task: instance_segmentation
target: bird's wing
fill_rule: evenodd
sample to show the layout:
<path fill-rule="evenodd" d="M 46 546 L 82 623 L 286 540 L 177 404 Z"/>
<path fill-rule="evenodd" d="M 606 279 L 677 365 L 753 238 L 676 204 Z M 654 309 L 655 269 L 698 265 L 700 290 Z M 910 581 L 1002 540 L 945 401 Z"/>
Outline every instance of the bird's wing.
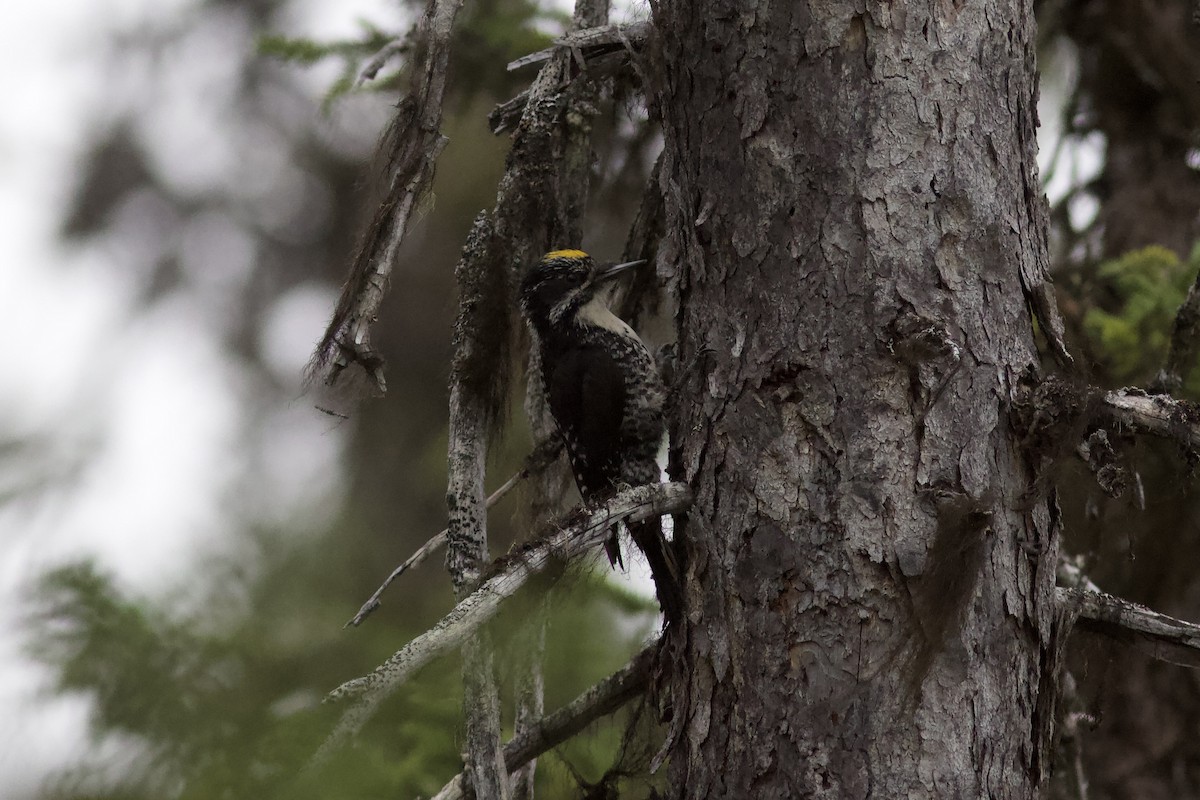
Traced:
<path fill-rule="evenodd" d="M 606 350 L 598 346 L 584 346 L 572 350 L 555 360 L 554 373 L 547 375 L 546 388 L 551 412 L 563 436 L 577 484 L 585 497 L 609 492 L 615 488 L 619 472 L 620 448 L 620 433 L 626 398 L 626 388 L 623 374 L 618 364 Z"/>

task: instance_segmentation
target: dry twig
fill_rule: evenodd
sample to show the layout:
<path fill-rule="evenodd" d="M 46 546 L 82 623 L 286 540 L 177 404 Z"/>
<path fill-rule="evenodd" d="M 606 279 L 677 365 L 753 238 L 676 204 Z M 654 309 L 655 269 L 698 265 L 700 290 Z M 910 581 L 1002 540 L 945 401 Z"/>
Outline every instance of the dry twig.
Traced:
<path fill-rule="evenodd" d="M 591 512 L 581 521 L 554 533 L 499 563 L 497 572 L 484 580 L 477 589 L 461 601 L 434 627 L 417 637 L 368 675 L 347 682 L 329 694 L 328 701 L 354 700 L 314 758 L 314 763 L 319 764 L 357 732 L 372 715 L 383 700 L 403 684 L 420 668 L 439 656 L 461 645 L 471 634 L 495 615 L 504 601 L 513 595 L 533 577 L 553 564 L 565 562 L 595 550 L 608 535 L 613 523 L 625 519 L 635 522 L 664 514 L 680 512 L 691 504 L 691 494 L 685 483 L 668 483 L 634 488 L 620 493 L 605 505 Z"/>
<path fill-rule="evenodd" d="M 368 600 L 361 607 L 354 617 L 346 623 L 343 627 L 357 627 L 381 605 L 381 597 L 391 583 L 409 570 L 420 565 L 431 555 L 445 545 L 449 529 L 443 529 L 418 549 L 404 562 L 394 569 Z M 561 451 L 562 441 L 556 438 L 538 447 L 528 456 L 522 469 L 513 475 L 487 498 L 486 508 L 491 509 L 523 480 L 532 475 L 539 473 L 555 460 Z"/>
<path fill-rule="evenodd" d="M 572 53 L 578 69 L 564 72 L 557 90 L 562 90 L 577 78 L 585 74 L 593 78 L 614 74 L 625 68 L 629 62 L 627 55 L 640 49 L 651 31 L 651 23 L 646 21 L 625 25 L 605 25 L 586 29 L 568 34 L 557 40 L 554 46 L 525 56 L 510 63 L 509 70 L 535 63 L 545 62 L 565 48 Z M 498 135 L 512 128 L 521 117 L 532 95 L 531 88 L 497 105 L 489 115 L 489 125 L 493 134 Z"/>
<path fill-rule="evenodd" d="M 389 180 L 387 193 L 365 233 L 332 318 L 316 348 L 308 369 L 309 381 L 319 380 L 332 388 L 348 367 L 362 371 L 348 382 L 353 386 L 363 383 L 381 393 L 386 390 L 382 359 L 371 345 L 370 329 L 376 318 L 401 243 L 418 200 L 431 185 L 436 161 L 447 141 L 440 131 L 451 35 L 463 0 L 429 0 L 416 34 L 425 56 L 413 70 L 410 94 L 400 102 L 385 139 Z"/>
<path fill-rule="evenodd" d="M 1105 593 L 1060 587 L 1056 589 L 1057 602 L 1077 615 L 1077 624 L 1091 631 L 1131 644 L 1156 659 L 1191 667 L 1200 667 L 1200 625 L 1164 615 L 1140 605 Z"/>
<path fill-rule="evenodd" d="M 1121 390 L 1105 392 L 1101 398 L 1101 408 L 1111 422 L 1130 432 L 1150 434 L 1175 440 L 1195 451 L 1200 452 L 1200 410 L 1192 403 L 1175 399 L 1168 395 L 1151 395 L 1136 389 L 1126 388 Z"/>
<path fill-rule="evenodd" d="M 408 52 L 412 47 L 413 41 L 418 32 L 414 29 L 404 35 L 391 40 L 382 47 L 362 66 L 355 84 L 360 85 L 375 78 L 382 67 L 393 57 Z"/>
<path fill-rule="evenodd" d="M 526 55 L 509 63 L 507 69 L 511 71 L 533 64 L 547 61 L 563 48 L 570 49 L 586 60 L 620 50 L 632 50 L 640 47 L 648 37 L 652 29 L 652 23 L 648 20 L 621 25 L 603 25 L 570 32 L 555 40 L 552 47 Z"/>
<path fill-rule="evenodd" d="M 635 655 L 625 667 L 589 689 L 562 709 L 533 723 L 507 743 L 504 748 L 505 767 L 512 773 L 529 761 L 564 742 L 581 731 L 591 722 L 615 711 L 630 700 L 645 692 L 648 685 L 651 663 L 660 642 L 655 641 Z M 475 795 L 472 789 L 465 781 L 465 773 L 460 773 L 434 796 L 433 800 L 468 800 Z"/>

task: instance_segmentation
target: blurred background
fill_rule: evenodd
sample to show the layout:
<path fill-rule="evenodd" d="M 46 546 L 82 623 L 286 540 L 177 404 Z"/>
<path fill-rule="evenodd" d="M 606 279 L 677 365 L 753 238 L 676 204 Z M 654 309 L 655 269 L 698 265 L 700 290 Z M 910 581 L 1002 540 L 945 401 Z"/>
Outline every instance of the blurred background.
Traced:
<path fill-rule="evenodd" d="M 544 46 L 570 22 L 566 0 L 467 0 L 455 46 L 444 130 L 449 137 L 432 194 L 405 244 L 375 338 L 388 361 L 388 393 L 344 421 L 317 412 L 301 386 L 303 368 L 331 310 L 373 195 L 371 153 L 405 77 L 397 62 L 365 91 L 345 91 L 361 60 L 411 24 L 421 5 L 410 0 L 96 0 L 5 4 L 0 11 L 0 333 L 7 346 L 0 377 L 0 797 L 13 798 L 309 797 L 432 794 L 459 769 L 459 664 L 442 661 L 395 697 L 324 780 L 292 778 L 334 720 L 319 698 L 346 679 L 365 673 L 451 607 L 452 593 L 438 556 L 400 581 L 361 629 L 341 628 L 391 568 L 444 526 L 446 384 L 455 301 L 452 270 L 473 214 L 492 205 L 509 139 L 488 133 L 487 112 L 522 89 L 532 74 L 504 72 L 506 62 Z M 1089 381 L 1105 386 L 1148 385 L 1161 365 L 1175 312 L 1195 277 L 1200 183 L 1200 44 L 1185 0 L 1040 2 L 1041 170 L 1053 206 L 1051 244 L 1062 308 Z M 1068 544 L 1104 589 L 1200 621 L 1200 522 L 1191 455 L 1163 443 L 1116 442 L 1128 487 L 1116 497 L 1104 494 L 1079 460 L 1066 455 L 1059 466 Z M 1086 767 L 1093 797 L 1200 797 L 1200 682 L 1195 673 L 1082 637 L 1072 652 L 1078 706 L 1095 722 L 1063 751 Z M 557 707 L 623 663 L 657 626 L 657 618 L 635 564 L 631 580 L 594 567 L 560 583 L 547 637 L 547 708 Z M 646 108 L 621 89 L 598 117 L 596 172 L 585 246 L 600 258 L 617 258 L 658 145 Z M 594 725 L 588 736 L 541 760 L 541 796 L 570 798 L 603 779 L 629 797 L 646 797 L 652 787 L 630 776 L 650 759 L 626 733 L 644 722 L 632 711 Z M 513 472 L 530 445 L 518 412 L 490 466 L 490 488 Z M 495 553 L 522 534 L 515 497 L 492 512 Z M 616 21 L 648 17 L 641 1 L 615 7 Z M 1189 372 L 1182 393 L 1196 399 L 1200 378 Z M 507 703 L 515 676 L 501 675 Z M 518 610 L 500 628 L 520 628 Z"/>

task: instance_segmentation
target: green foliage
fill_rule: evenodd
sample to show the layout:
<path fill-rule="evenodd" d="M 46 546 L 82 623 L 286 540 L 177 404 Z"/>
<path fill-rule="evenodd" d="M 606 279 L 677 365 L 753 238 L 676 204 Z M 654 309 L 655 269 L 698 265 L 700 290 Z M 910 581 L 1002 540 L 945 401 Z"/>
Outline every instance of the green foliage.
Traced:
<path fill-rule="evenodd" d="M 338 59 L 342 65 L 338 76 L 328 89 L 322 101 L 322 109 L 328 112 L 336 101 L 354 89 L 364 63 L 391 41 L 394 37 L 368 22 L 360 21 L 362 32 L 358 38 L 319 42 L 308 38 L 266 34 L 259 37 L 257 42 L 258 52 L 262 55 L 304 66 L 310 66 L 328 59 Z M 396 72 L 364 84 L 366 88 L 375 91 L 393 86 L 400 73 Z"/>
<path fill-rule="evenodd" d="M 59 690 L 86 693 L 95 699 L 93 726 L 96 735 L 117 733 L 139 744 L 140 764 L 126 775 L 111 796 L 204 798 L 227 797 L 318 796 L 291 786 L 292 779 L 330 725 L 330 711 L 317 705 L 321 687 L 285 652 L 269 647 L 271 637 L 258 632 L 257 646 L 237 628 L 205 633 L 212 625 L 188 614 L 171 615 L 121 593 L 110 578 L 86 563 L 56 569 L 42 580 L 35 623 L 40 633 L 34 653 L 57 669 Z M 348 777 L 341 761 L 333 767 L 343 797 L 365 796 L 415 778 L 397 761 L 381 753 L 377 741 L 367 738 L 365 747 L 351 756 L 359 769 Z M 63 781 L 88 786 L 92 796 L 103 796 L 93 784 L 98 778 L 81 769 Z M 441 718 L 451 720 L 456 714 L 452 693 L 442 692 Z M 451 728 L 438 741 L 445 748 Z"/>
<path fill-rule="evenodd" d="M 285 61 L 308 66 L 330 57 L 337 56 L 344 58 L 360 58 L 371 53 L 371 45 L 362 40 L 349 41 L 345 40 L 323 43 L 301 37 L 294 38 L 270 34 L 261 36 L 258 40 L 258 50 L 260 54 L 276 58 Z M 387 42 L 385 38 L 374 45 L 376 50 Z"/>
<path fill-rule="evenodd" d="M 1195 249 L 1188 261 L 1182 261 L 1170 250 L 1155 245 L 1127 253 L 1119 258 L 1101 264 L 1096 271 L 1097 283 L 1103 290 L 1097 304 L 1086 311 L 1083 318 L 1083 327 L 1090 349 L 1106 370 L 1109 378 L 1118 383 L 1146 385 L 1165 361 L 1174 319 L 1200 267 L 1200 248 Z M 1200 375 L 1193 369 L 1185 377 L 1185 388 L 1193 397 L 1200 391 Z"/>
<path fill-rule="evenodd" d="M 490 0 L 466 5 L 462 10 L 456 29 L 451 58 L 452 85 L 458 86 L 453 97 L 459 104 L 470 103 L 478 93 L 504 99 L 517 93 L 532 78 L 527 71 L 516 75 L 507 72 L 506 65 L 515 58 L 549 47 L 553 38 L 546 30 L 565 30 L 570 21 L 570 16 L 555 9 L 543 9 L 539 3 L 528 0 Z"/>
<path fill-rule="evenodd" d="M 358 20 L 361 32 L 358 37 L 321 43 L 304 37 L 289 37 L 273 34 L 264 34 L 258 38 L 257 45 L 260 54 L 277 58 L 281 60 L 308 66 L 331 57 L 337 57 L 348 60 L 363 60 L 373 55 L 394 39 L 394 35 L 365 20 Z"/>
<path fill-rule="evenodd" d="M 319 580 L 293 584 L 289 592 L 276 578 L 305 576 L 327 564 L 298 551 L 242 586 L 224 585 L 225 596 L 244 596 L 252 603 L 221 618 L 207 602 L 198 613 L 164 611 L 165 604 L 130 597 L 88 562 L 61 567 L 44 576 L 36 594 L 34 655 L 54 668 L 58 690 L 94 697 L 93 731 L 97 737 L 115 734 L 135 743 L 141 757 L 116 787 L 97 770 L 80 768 L 62 777 L 52 796 L 110 798 L 314 797 L 361 798 L 434 793 L 461 768 L 455 738 L 461 725 L 460 665 L 455 657 L 423 671 L 390 701 L 354 742 L 317 773 L 303 771 L 308 760 L 332 728 L 341 710 L 320 704 L 326 691 L 349 677 L 365 673 L 419 631 L 420 622 L 397 631 L 382 610 L 360 629 L 343 633 L 323 607 Z M 624 663 L 651 622 L 629 633 L 628 617 L 612 608 L 608 583 L 600 573 L 589 573 L 559 588 L 547 635 L 547 708 L 552 710 Z M 621 721 L 596 725 L 597 735 L 569 745 L 557 763 L 571 767 L 546 775 L 547 797 L 575 795 L 573 772 L 595 781 L 610 767 L 623 742 Z M 513 680 L 504 665 L 516 663 L 513 634 L 541 602 L 532 597 L 517 605 L 496 627 L 505 708 L 511 708 Z"/>
<path fill-rule="evenodd" d="M 514 79 L 504 68 L 512 59 L 548 47 L 553 37 L 542 28 L 565 28 L 571 17 L 560 10 L 543 8 L 531 0 L 490 0 L 471 4 L 462 10 L 455 30 L 451 62 L 452 76 L 451 95 L 459 104 L 469 104 L 479 93 L 503 99 L 515 92 Z M 403 74 L 410 45 L 402 47 L 398 59 L 402 68 L 362 83 L 359 77 L 366 62 L 396 37 L 362 20 L 362 34 L 357 38 L 320 42 L 308 38 L 266 34 L 258 38 L 259 54 L 306 67 L 330 59 L 339 59 L 341 66 L 338 76 L 328 88 L 322 102 L 322 109 L 327 113 L 336 101 L 359 88 L 371 91 L 394 90 Z"/>
<path fill-rule="evenodd" d="M 199 699 L 174 692 L 175 685 L 197 685 L 202 652 L 187 630 L 120 596 L 113 588 L 111 580 L 86 563 L 59 568 L 43 577 L 40 592 L 43 606 L 34 619 L 41 633 L 32 650 L 44 660 L 60 665 L 57 687 L 63 692 L 94 690 L 98 717 L 109 730 L 140 733 L 156 739 L 192 714 Z"/>

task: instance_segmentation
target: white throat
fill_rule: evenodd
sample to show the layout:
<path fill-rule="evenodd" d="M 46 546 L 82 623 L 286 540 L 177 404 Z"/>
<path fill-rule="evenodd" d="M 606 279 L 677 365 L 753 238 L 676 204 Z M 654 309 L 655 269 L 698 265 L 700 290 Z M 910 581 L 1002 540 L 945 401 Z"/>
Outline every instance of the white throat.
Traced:
<path fill-rule="evenodd" d="M 605 302 L 599 296 L 595 296 L 576 311 L 574 320 L 577 325 L 592 325 L 603 328 L 628 337 L 637 337 L 630 326 L 610 311 Z"/>

